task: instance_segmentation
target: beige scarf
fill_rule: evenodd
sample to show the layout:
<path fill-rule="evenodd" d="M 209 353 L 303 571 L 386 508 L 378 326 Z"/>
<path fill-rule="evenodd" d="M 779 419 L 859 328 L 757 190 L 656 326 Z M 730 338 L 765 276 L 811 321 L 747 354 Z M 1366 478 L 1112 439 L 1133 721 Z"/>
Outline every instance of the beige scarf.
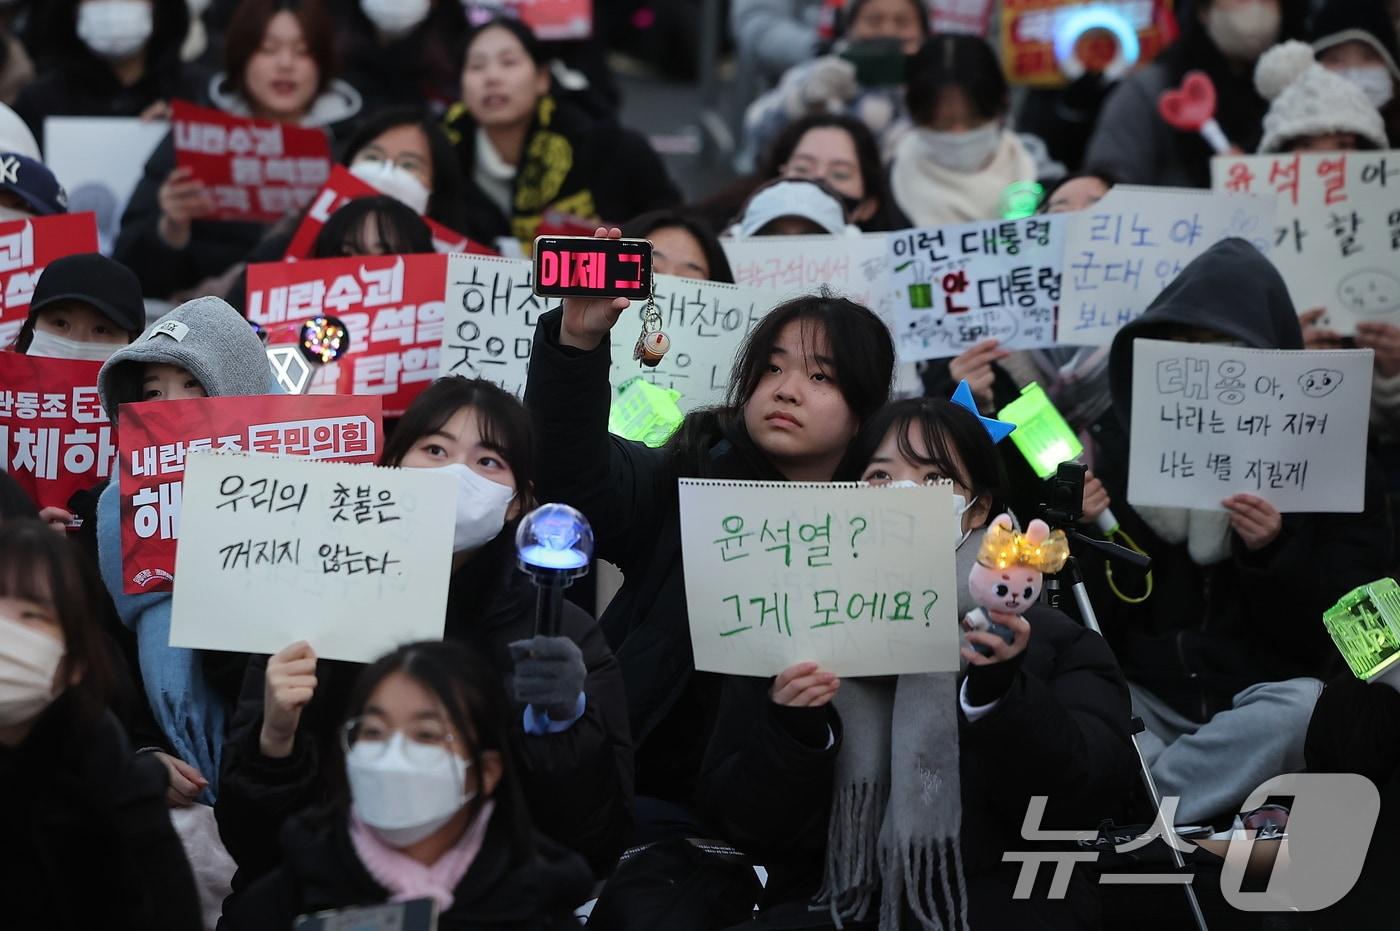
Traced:
<path fill-rule="evenodd" d="M 930 227 L 1000 217 L 1000 199 L 1007 186 L 1015 182 L 1036 180 L 1036 162 L 1016 135 L 1009 131 L 1002 131 L 1001 140 L 991 161 L 979 171 L 970 173 L 954 171 L 939 165 L 928 156 L 919 134 L 916 130 L 905 136 L 896 147 L 891 173 L 892 192 L 896 203 L 917 227 Z"/>

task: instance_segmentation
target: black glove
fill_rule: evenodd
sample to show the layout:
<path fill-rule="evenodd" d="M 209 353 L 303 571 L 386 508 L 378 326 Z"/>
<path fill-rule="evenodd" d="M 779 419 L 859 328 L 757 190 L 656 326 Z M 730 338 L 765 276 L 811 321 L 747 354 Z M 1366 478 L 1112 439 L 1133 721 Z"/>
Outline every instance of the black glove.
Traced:
<path fill-rule="evenodd" d="M 587 670 L 577 643 L 566 637 L 537 636 L 530 639 L 510 643 L 509 648 L 514 667 L 512 687 L 515 700 L 545 713 L 552 721 L 561 722 L 572 719 L 577 708 L 578 697 L 583 691 Z"/>

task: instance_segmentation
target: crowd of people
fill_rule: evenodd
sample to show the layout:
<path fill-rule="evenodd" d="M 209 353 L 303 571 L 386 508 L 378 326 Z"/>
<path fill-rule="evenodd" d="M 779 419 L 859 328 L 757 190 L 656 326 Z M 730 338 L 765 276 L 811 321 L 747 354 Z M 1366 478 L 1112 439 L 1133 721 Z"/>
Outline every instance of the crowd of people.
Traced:
<path fill-rule="evenodd" d="M 1400 507 L 1400 326 L 1381 321 L 1334 333 L 1322 309 L 1296 305 L 1278 269 L 1247 241 L 1227 238 L 1204 250 L 1109 345 L 1010 351 L 988 338 L 900 383 L 893 334 L 877 312 L 829 290 L 777 302 L 743 339 L 721 404 L 692 411 L 657 448 L 610 434 L 612 334 L 629 301 L 568 297 L 538 319 L 522 398 L 484 379 L 439 378 L 387 426 L 380 467 L 445 470 L 456 482 L 454 541 L 443 640 L 408 644 L 368 665 L 323 658 L 304 640 L 268 656 L 171 647 L 172 593 L 126 593 L 118 482 L 109 479 L 60 503 L 35 501 L 0 471 L 0 926 L 30 929 L 291 929 L 304 914 L 428 898 L 443 929 L 1032 929 L 1138 926 L 1189 927 L 1184 901 L 1118 902 L 1082 868 L 1055 892 L 1020 890 L 1026 812 L 1043 796 L 1041 829 L 1082 830 L 1153 822 L 1144 766 L 1181 824 L 1228 830 L 1257 786 L 1282 773 L 1357 772 L 1374 781 L 1385 804 L 1361 884 L 1337 906 L 1278 928 L 1384 927 L 1393 868 L 1383 828 L 1400 813 L 1400 687 L 1355 679 L 1328 638 L 1321 615 L 1352 589 L 1395 573 Z M 726 239 L 780 235 L 849 236 L 1003 218 L 1010 191 L 1035 183 L 1041 214 L 1084 212 L 1119 184 L 1210 188 L 1212 145 L 1161 118 L 1157 98 L 1197 70 L 1214 83 L 1217 123 L 1235 154 L 1388 150 L 1400 140 L 1400 8 L 1386 0 L 1181 0 L 1174 42 L 1120 79 L 1089 73 L 1056 90 L 1013 90 L 991 35 L 937 31 L 939 0 L 729 0 L 727 30 L 745 96 L 739 161 L 752 169 L 684 192 L 644 132 L 622 124 L 613 50 L 691 19 L 684 1 L 593 4 L 591 37 L 542 41 L 512 0 L 0 0 L 0 222 L 65 214 L 68 200 L 40 145 L 49 116 L 169 118 L 175 100 L 325 133 L 339 164 L 375 191 L 334 211 L 302 259 L 434 252 L 434 224 L 507 255 L 527 255 L 540 232 L 650 239 L 657 273 L 732 283 Z M 952 484 L 959 619 L 975 606 L 965 581 L 998 514 L 1028 524 L 1046 500 L 1046 483 L 982 425 L 1033 381 L 1042 385 L 1085 446 L 1082 534 L 1110 507 L 1151 572 L 1078 554 L 1102 635 L 1070 604 L 997 617 L 1009 634 L 964 629 L 959 676 L 846 677 L 804 661 L 768 679 L 696 671 L 692 647 L 677 483 L 684 479 Z M 102 362 L 96 390 L 115 432 L 130 402 L 281 394 L 262 335 L 245 317 L 247 266 L 284 258 L 306 211 L 270 223 L 221 220 L 211 189 L 178 161 L 172 132 L 151 153 L 109 254 L 75 253 L 46 264 L 9 354 Z M 1276 350 L 1373 349 L 1375 360 L 1361 513 L 1282 513 L 1264 497 L 1238 493 L 1196 510 L 1129 503 L 1134 343 L 1141 338 Z M 565 606 L 557 633 L 535 631 L 535 589 L 516 568 L 515 533 L 525 515 L 547 501 L 578 508 L 622 582 L 612 597 Z M 1215 927 L 1260 927 L 1257 916 L 1225 915 Z M 978 411 L 948 400 L 964 384 Z"/>

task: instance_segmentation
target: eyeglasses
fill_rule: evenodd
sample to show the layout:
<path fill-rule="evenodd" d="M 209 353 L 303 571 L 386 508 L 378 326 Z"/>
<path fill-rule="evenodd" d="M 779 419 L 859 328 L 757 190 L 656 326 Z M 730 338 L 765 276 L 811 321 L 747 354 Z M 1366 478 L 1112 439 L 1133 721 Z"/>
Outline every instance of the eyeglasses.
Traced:
<path fill-rule="evenodd" d="M 341 734 L 342 747 L 348 755 L 353 751 L 357 756 L 378 760 L 387 754 L 395 736 L 400 735 L 404 754 L 411 762 L 426 764 L 440 758 L 440 750 L 444 748 L 457 757 L 454 737 L 442 724 L 430 721 L 414 723 L 408 730 L 391 729 L 376 717 L 357 717 L 346 722 Z"/>

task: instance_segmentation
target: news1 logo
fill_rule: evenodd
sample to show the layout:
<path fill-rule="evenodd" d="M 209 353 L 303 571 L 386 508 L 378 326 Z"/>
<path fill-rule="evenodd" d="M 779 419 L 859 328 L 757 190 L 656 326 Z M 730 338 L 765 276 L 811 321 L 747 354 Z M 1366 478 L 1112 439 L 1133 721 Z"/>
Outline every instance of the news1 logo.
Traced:
<path fill-rule="evenodd" d="M 611 296 L 644 297 L 650 290 L 651 266 L 650 243 L 645 240 L 603 240 L 588 238 L 542 237 L 536 241 L 534 256 L 534 290 L 542 296 Z"/>

